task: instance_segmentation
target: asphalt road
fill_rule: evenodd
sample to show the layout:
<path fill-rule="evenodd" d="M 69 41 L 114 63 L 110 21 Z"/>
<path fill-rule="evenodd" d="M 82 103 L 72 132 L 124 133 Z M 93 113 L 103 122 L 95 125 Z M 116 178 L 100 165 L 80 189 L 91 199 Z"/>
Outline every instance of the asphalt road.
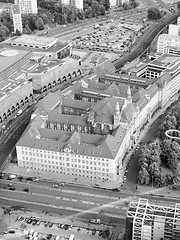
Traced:
<path fill-rule="evenodd" d="M 30 117 L 32 113 L 33 113 L 35 108 L 34 104 L 29 108 L 28 108 L 20 115 L 15 119 L 13 121 L 10 126 L 10 129 L 7 129 L 1 137 L 0 140 L 0 168 L 1 168 L 5 160 L 14 147 L 20 137 L 26 128 L 30 120 Z"/>

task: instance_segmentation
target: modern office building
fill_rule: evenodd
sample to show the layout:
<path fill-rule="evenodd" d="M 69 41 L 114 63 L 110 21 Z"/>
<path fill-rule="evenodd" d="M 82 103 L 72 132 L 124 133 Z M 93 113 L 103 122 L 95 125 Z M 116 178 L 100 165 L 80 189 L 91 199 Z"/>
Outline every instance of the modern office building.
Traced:
<path fill-rule="evenodd" d="M 180 240 L 180 204 L 176 203 L 174 207 L 164 206 L 152 204 L 146 199 L 140 199 L 137 201 L 132 201 L 127 212 L 126 221 L 126 232 L 125 239 L 128 240 L 173 240 Z"/>
<path fill-rule="evenodd" d="M 66 5 L 73 5 L 77 7 L 78 9 L 83 10 L 83 0 L 61 0 L 62 3 Z"/>
<path fill-rule="evenodd" d="M 169 26 L 168 33 L 169 35 L 178 36 L 180 35 L 180 25 L 170 24 Z"/>
<path fill-rule="evenodd" d="M 37 2 L 37 0 L 15 0 L 15 4 L 18 5 L 19 5 L 21 13 L 22 14 L 32 14 L 30 13 L 36 14 L 38 13 Z"/>
<path fill-rule="evenodd" d="M 177 55 L 180 55 L 180 49 L 179 51 L 180 45 L 180 36 L 176 36 L 167 34 L 162 34 L 160 35 L 159 35 L 157 43 L 157 52 L 160 53 L 164 54 L 165 53 Z"/>
<path fill-rule="evenodd" d="M 52 87 L 54 83 L 58 84 L 61 83 L 61 77 L 64 81 L 70 77 L 80 74 L 80 70 L 79 60 L 70 57 L 71 47 L 69 43 L 62 43 L 57 40 L 59 39 L 44 37 L 35 37 L 27 35 L 22 35 L 22 36 L 7 40 L 1 43 L 0 54 L 0 86 L 1 84 L 0 93 L 0 126 L 4 124 L 4 121 L 24 105 L 33 99 L 33 90 L 43 87 L 44 90 Z M 37 68 L 37 72 L 33 70 Z M 57 79 L 54 78 L 55 75 Z"/>
<path fill-rule="evenodd" d="M 129 3 L 129 0 L 110 0 L 109 3 L 110 4 L 110 8 L 111 8 L 123 5 L 123 3 L 126 3 L 124 2 Z"/>
<path fill-rule="evenodd" d="M 14 26 L 14 31 L 15 33 L 17 29 L 20 33 L 23 31 L 22 20 L 21 14 L 20 10 L 19 5 L 12 4 L 11 6 L 12 8 L 13 24 Z"/>

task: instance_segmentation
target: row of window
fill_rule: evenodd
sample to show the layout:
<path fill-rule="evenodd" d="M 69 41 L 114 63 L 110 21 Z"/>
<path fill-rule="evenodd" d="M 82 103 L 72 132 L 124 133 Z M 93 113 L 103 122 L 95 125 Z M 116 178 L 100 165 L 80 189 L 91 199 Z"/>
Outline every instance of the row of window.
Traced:
<path fill-rule="evenodd" d="M 83 176 L 88 177 L 92 177 L 96 178 L 99 177 L 101 179 L 103 177 L 107 178 L 108 180 L 109 174 L 108 172 L 104 172 L 98 171 L 95 172 L 91 170 L 79 169 L 74 169 L 59 167 L 55 166 L 41 165 L 38 164 L 29 166 L 26 161 L 22 161 L 23 165 L 22 167 L 33 169 L 41 171 L 46 171 L 50 172 L 63 173 L 67 174 Z"/>
<path fill-rule="evenodd" d="M 109 172 L 109 169 L 104 167 L 106 166 L 103 163 L 102 168 L 100 167 L 101 165 L 99 162 L 98 165 L 97 163 L 98 167 L 96 167 L 96 163 L 95 161 L 94 166 L 84 165 L 82 165 L 70 163 L 66 162 L 68 163 L 57 162 L 44 160 L 36 159 L 36 161 L 35 163 L 35 158 L 34 160 L 33 158 L 34 162 L 31 162 L 32 159 L 28 159 L 28 157 L 24 157 L 24 156 L 22 157 L 23 161 L 24 162 L 28 165 L 33 165 L 40 164 L 41 166 L 45 165 L 50 166 L 65 166 L 75 168 L 81 169 L 80 168 L 86 169 L 84 168 L 89 169 L 91 169 L 96 171 L 96 170 L 105 172 L 103 171 Z M 107 165 L 106 165 L 107 168 L 109 166 Z"/>
<path fill-rule="evenodd" d="M 100 162 L 102 161 L 102 163 L 106 161 L 106 165 L 108 166 L 108 160 L 106 159 L 100 158 L 96 158 L 88 156 L 80 155 L 75 155 L 63 153 L 59 152 L 59 157 L 58 155 L 57 157 L 57 152 L 51 152 L 51 154 L 55 153 L 56 155 L 50 155 L 50 153 L 47 155 L 45 154 L 25 151 L 21 151 L 22 155 L 29 156 L 27 155 L 31 156 L 43 158 L 53 159 L 57 160 L 61 160 L 72 161 L 87 164 L 93 164 L 93 160 Z M 84 158 L 87 159 L 89 160 L 84 160 Z M 90 160 L 92 161 L 89 161 Z"/>

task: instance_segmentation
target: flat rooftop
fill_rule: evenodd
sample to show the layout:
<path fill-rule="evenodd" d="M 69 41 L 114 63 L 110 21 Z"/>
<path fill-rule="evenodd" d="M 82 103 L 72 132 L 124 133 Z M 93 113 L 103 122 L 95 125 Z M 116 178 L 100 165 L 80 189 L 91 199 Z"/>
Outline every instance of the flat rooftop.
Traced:
<path fill-rule="evenodd" d="M 161 67 L 167 68 L 171 68 L 175 65 L 180 62 L 180 57 L 178 56 L 171 55 L 169 54 L 164 54 L 162 55 L 156 59 L 150 62 L 148 65 L 155 65 Z"/>
<path fill-rule="evenodd" d="M 34 45 L 42 47 L 45 47 L 58 39 L 54 38 L 41 36 L 29 35 L 23 35 L 13 39 L 11 43 L 14 44 L 31 45 L 35 46 Z"/>
<path fill-rule="evenodd" d="M 29 72 L 32 73 L 41 73 L 50 69 L 53 67 L 57 66 L 58 65 L 63 65 L 61 64 L 65 61 L 59 60 L 52 60 L 50 61 L 42 62 L 37 68 L 32 70 L 32 71 Z"/>
<path fill-rule="evenodd" d="M 0 74 L 5 70 L 10 67 L 17 62 L 27 55 L 29 52 L 30 51 L 20 50 L 14 50 L 7 48 L 2 48 L 4 49 L 0 49 Z"/>

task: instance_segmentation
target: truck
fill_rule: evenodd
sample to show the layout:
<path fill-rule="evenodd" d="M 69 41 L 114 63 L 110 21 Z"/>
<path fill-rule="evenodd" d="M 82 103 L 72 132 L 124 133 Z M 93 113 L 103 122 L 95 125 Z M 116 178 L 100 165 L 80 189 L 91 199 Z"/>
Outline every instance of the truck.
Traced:
<path fill-rule="evenodd" d="M 69 240 L 74 240 L 74 234 L 71 234 L 69 238 Z"/>

